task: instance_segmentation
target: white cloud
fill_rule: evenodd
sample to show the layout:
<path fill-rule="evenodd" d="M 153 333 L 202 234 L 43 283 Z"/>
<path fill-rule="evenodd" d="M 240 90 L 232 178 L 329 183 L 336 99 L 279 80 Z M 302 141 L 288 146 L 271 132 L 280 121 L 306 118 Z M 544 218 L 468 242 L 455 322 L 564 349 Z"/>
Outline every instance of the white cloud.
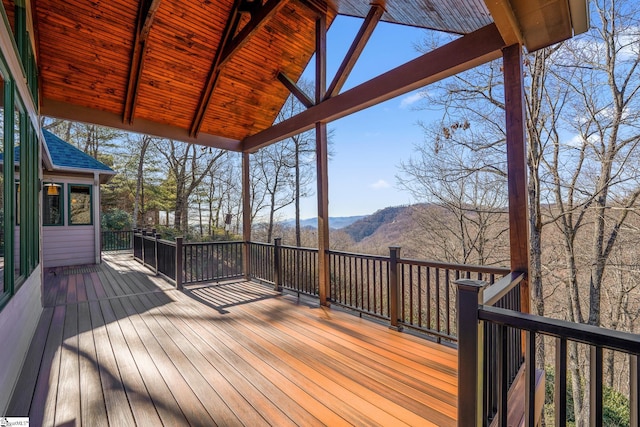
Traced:
<path fill-rule="evenodd" d="M 378 190 L 390 188 L 391 186 L 388 182 L 382 179 L 381 179 L 376 182 L 370 185 L 371 188 L 375 190 Z"/>
<path fill-rule="evenodd" d="M 418 92 L 407 96 L 403 98 L 402 99 L 400 103 L 400 108 L 406 108 L 414 104 L 419 101 L 423 98 L 423 94 L 420 92 Z"/>

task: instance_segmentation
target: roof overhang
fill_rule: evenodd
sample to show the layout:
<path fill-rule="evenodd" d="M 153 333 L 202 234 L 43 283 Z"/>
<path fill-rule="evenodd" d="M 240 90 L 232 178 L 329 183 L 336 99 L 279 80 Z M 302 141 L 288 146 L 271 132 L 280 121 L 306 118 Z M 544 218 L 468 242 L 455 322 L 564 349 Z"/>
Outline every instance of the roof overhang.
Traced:
<path fill-rule="evenodd" d="M 37 0 L 32 8 L 39 68 L 41 114 L 77 121 L 93 123 L 192 143 L 238 151 L 257 148 L 274 139 L 265 135 L 288 135 L 294 129 L 305 129 L 311 119 L 332 120 L 495 58 L 501 47 L 519 43 L 531 51 L 556 43 L 588 29 L 587 0 L 398 0 L 247 0 L 219 0 L 215 2 L 186 2 L 179 0 L 142 0 L 138 2 L 86 2 L 82 0 Z M 370 16 L 373 6 L 382 10 L 376 19 L 464 35 L 459 39 L 413 63 L 426 65 L 428 70 L 421 73 L 408 64 L 349 91 L 332 96 L 308 108 L 289 131 L 281 131 L 288 125 L 272 123 L 314 53 L 316 21 L 323 14 L 329 26 L 337 14 L 361 17 Z M 453 56 L 435 67 L 429 62 L 442 56 L 443 51 Z M 482 37 L 490 33 L 489 48 L 483 47 Z M 399 85 L 389 81 L 397 77 L 403 78 Z M 355 49 L 362 49 L 365 37 Z M 465 52 L 454 51 L 462 45 Z"/>

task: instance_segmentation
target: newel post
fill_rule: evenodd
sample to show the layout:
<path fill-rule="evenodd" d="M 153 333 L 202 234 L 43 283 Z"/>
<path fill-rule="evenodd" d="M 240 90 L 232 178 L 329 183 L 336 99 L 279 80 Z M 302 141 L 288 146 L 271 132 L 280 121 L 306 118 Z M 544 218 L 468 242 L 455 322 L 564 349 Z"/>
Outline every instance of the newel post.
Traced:
<path fill-rule="evenodd" d="M 483 292 L 486 282 L 477 280 L 465 279 L 460 279 L 455 281 L 458 290 L 457 301 L 458 364 L 458 426 L 482 426 L 483 387 L 484 377 L 483 358 L 484 328 L 478 317 L 478 307 L 483 303 Z"/>
<path fill-rule="evenodd" d="M 176 250 L 175 257 L 176 255 L 175 264 L 175 280 L 177 289 L 183 289 L 183 237 L 176 237 Z"/>
<path fill-rule="evenodd" d="M 398 279 L 398 259 L 400 255 L 400 247 L 389 247 L 390 252 L 389 265 L 389 293 L 388 291 L 389 299 L 390 329 L 401 330 L 402 326 L 398 322 L 401 311 L 400 306 L 401 299 L 399 294 Z"/>
<path fill-rule="evenodd" d="M 274 265 L 274 284 L 275 284 L 274 288 L 277 292 L 282 290 L 282 275 L 281 252 L 281 246 L 282 238 L 274 238 L 274 255 L 273 259 Z"/>

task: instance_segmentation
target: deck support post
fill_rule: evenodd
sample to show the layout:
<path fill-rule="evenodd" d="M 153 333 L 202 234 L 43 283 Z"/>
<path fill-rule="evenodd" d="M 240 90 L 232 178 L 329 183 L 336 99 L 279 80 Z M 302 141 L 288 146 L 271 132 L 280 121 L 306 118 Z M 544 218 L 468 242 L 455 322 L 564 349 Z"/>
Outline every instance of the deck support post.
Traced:
<path fill-rule="evenodd" d="M 274 259 L 273 257 L 274 264 L 274 285 L 275 283 L 274 290 L 280 292 L 282 289 L 282 275 L 281 250 L 281 246 L 282 238 L 274 238 Z"/>
<path fill-rule="evenodd" d="M 176 288 L 180 290 L 183 289 L 183 237 L 176 237 L 176 252 L 175 257 L 176 255 L 175 268 L 175 276 Z"/>
<path fill-rule="evenodd" d="M 242 152 L 242 197 L 243 219 L 243 256 L 242 260 L 243 268 L 243 275 L 246 281 L 250 279 L 250 253 L 251 231 L 251 208 L 250 185 L 250 160 L 248 152 Z"/>
<path fill-rule="evenodd" d="M 390 247 L 389 270 L 389 291 L 388 289 L 389 301 L 390 328 L 399 331 L 403 329 L 399 322 L 399 316 L 401 312 L 400 305 L 401 301 L 398 284 L 398 259 L 400 255 L 400 247 Z"/>
<path fill-rule="evenodd" d="M 526 128 L 525 97 L 524 92 L 522 47 L 518 44 L 503 48 L 504 87 L 505 95 L 506 127 L 509 213 L 510 251 L 511 271 L 529 272 L 529 231 L 527 167 Z M 520 283 L 521 295 L 521 312 L 530 313 L 530 293 L 527 278 Z"/>
<path fill-rule="evenodd" d="M 458 349 L 458 426 L 482 426 L 483 389 L 484 377 L 484 326 L 478 316 L 478 307 L 483 301 L 483 292 L 486 282 L 468 279 L 455 280 L 458 292 L 457 303 Z"/>
<path fill-rule="evenodd" d="M 317 187 L 318 233 L 319 300 L 321 305 L 328 306 L 331 298 L 330 293 L 329 246 L 329 221 L 328 198 L 328 158 L 327 127 L 326 122 L 316 122 L 315 126 L 316 140 L 316 163 Z M 326 15 L 321 14 L 316 21 L 316 47 L 315 99 L 316 103 L 320 103 L 326 94 Z"/>

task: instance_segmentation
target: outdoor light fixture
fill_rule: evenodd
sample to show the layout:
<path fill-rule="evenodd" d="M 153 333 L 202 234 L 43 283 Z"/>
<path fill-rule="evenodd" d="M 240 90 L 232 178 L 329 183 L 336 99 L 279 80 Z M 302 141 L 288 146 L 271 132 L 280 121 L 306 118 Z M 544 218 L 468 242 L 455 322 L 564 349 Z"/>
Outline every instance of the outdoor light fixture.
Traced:
<path fill-rule="evenodd" d="M 48 183 L 44 186 L 47 187 L 47 195 L 52 196 L 58 196 L 60 193 L 60 185 L 56 184 Z"/>

